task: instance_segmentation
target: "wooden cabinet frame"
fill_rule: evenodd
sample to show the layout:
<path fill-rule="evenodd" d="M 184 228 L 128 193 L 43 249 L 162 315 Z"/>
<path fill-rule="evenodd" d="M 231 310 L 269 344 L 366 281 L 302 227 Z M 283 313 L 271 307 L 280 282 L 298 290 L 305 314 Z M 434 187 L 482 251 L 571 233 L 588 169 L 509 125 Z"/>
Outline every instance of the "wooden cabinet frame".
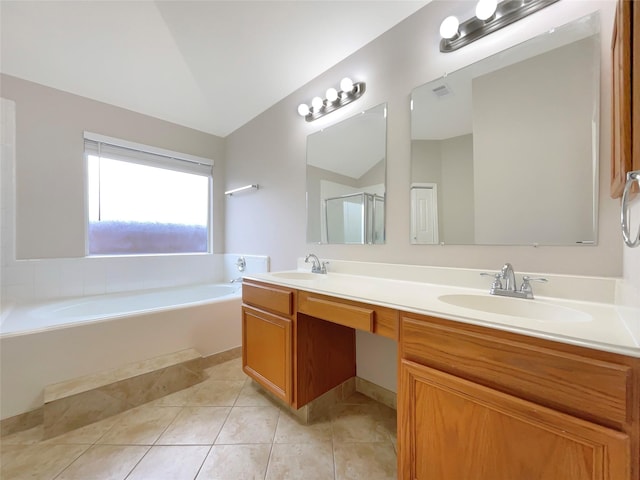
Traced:
<path fill-rule="evenodd" d="M 612 119 L 611 178 L 610 191 L 612 198 L 620 198 L 626 181 L 626 173 L 633 170 L 640 170 L 640 2 L 628 0 L 618 0 L 612 39 Z"/>

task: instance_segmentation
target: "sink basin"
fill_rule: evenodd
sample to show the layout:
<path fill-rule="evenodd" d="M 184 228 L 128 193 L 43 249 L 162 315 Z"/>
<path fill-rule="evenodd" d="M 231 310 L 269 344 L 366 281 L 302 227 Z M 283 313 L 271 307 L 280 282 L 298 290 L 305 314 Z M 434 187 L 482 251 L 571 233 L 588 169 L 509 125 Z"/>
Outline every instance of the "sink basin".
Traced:
<path fill-rule="evenodd" d="M 531 300 L 485 295 L 461 294 L 449 294 L 437 297 L 441 301 L 451 305 L 496 314 L 522 317 L 543 322 L 586 322 L 592 319 L 590 315 L 582 311 L 571 308 L 535 300 Z"/>
<path fill-rule="evenodd" d="M 274 277 L 293 280 L 312 280 L 317 279 L 323 276 L 322 274 L 317 274 L 305 272 L 276 272 L 272 274 Z"/>

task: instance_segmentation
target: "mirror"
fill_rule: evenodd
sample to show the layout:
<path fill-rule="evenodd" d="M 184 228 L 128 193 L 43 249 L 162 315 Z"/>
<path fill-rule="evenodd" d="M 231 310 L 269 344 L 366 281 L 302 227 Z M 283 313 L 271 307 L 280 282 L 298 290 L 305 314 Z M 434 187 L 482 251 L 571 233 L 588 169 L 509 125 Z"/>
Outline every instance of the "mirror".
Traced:
<path fill-rule="evenodd" d="M 385 242 L 385 190 L 386 168 L 386 104 L 382 104 L 308 136 L 307 141 L 307 242 L 312 243 L 351 244 L 381 244 Z"/>
<path fill-rule="evenodd" d="M 414 89 L 411 101 L 411 244 L 536 245 L 591 245 L 596 243 L 599 118 L 599 18 L 596 12 Z"/>

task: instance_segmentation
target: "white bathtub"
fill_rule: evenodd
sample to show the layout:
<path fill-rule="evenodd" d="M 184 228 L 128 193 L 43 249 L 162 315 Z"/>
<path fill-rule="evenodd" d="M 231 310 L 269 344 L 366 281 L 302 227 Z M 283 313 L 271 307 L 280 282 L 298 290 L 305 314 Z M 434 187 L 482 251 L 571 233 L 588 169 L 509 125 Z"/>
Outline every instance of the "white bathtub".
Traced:
<path fill-rule="evenodd" d="M 43 404 L 43 390 L 46 385 L 118 367 L 122 365 L 193 347 L 204 356 L 228 350 L 241 345 L 241 286 L 237 284 L 210 284 L 157 290 L 103 295 L 36 304 L 18 306 L 4 313 L 0 327 L 0 418 L 6 418 L 38 408 Z"/>

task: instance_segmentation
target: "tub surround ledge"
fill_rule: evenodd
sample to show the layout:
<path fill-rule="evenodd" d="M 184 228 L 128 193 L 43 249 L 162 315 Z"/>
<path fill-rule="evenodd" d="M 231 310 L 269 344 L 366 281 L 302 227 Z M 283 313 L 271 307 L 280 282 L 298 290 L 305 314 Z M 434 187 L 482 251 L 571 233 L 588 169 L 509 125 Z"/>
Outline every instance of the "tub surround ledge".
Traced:
<path fill-rule="evenodd" d="M 202 366 L 202 358 L 198 352 L 192 349 L 185 350 L 126 365 L 119 368 L 47 386 L 44 392 L 44 438 L 50 438 L 89 424 L 197 384 L 205 379 Z"/>

